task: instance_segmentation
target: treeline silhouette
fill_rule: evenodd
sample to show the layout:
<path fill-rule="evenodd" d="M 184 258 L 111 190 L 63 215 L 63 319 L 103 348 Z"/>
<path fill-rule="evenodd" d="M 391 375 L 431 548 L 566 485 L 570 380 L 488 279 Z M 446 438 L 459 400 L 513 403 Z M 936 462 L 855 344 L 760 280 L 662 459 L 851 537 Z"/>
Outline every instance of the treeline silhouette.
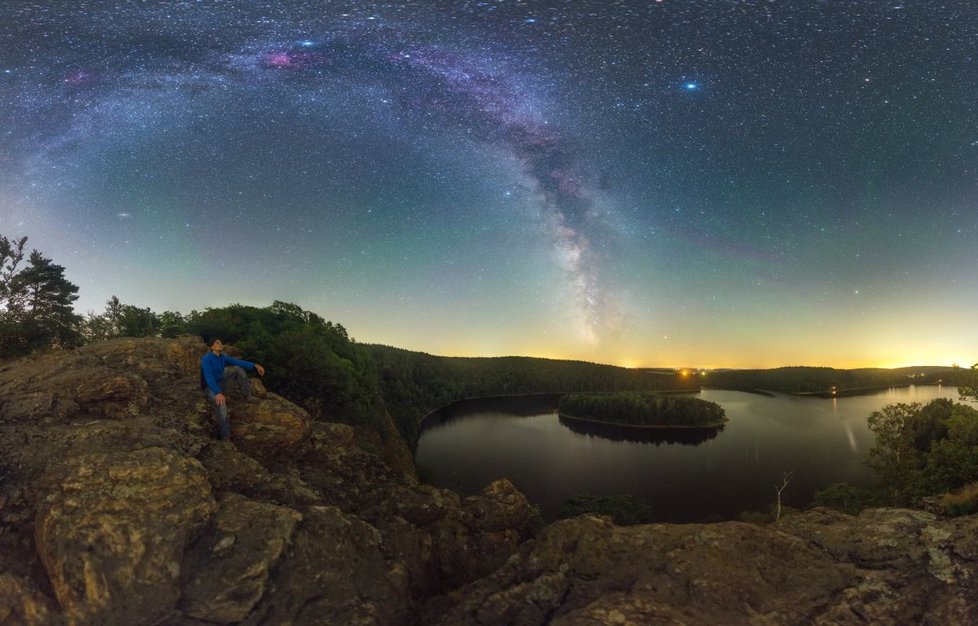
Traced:
<path fill-rule="evenodd" d="M 793 366 L 759 370 L 722 370 L 714 371 L 702 377 L 704 386 L 715 388 L 743 390 L 766 390 L 790 393 L 830 393 L 834 389 L 840 395 L 862 389 L 875 389 L 912 384 L 935 384 L 939 382 L 954 384 L 963 373 L 959 368 L 926 366 L 891 369 L 875 368 L 864 368 L 847 370 L 824 367 Z"/>
<path fill-rule="evenodd" d="M 589 394 L 579 393 L 567 394 L 560 398 L 558 408 L 560 415 L 603 422 L 636 426 L 716 426 L 725 422 L 725 411 L 719 404 L 688 396 L 659 394 L 644 392 L 621 392 L 609 394 Z"/>

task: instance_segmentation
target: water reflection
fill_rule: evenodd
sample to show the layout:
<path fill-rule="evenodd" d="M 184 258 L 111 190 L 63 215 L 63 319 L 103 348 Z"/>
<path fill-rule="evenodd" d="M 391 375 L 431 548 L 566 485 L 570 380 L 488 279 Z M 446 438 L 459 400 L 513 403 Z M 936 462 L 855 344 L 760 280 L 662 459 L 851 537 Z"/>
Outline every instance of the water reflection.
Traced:
<path fill-rule="evenodd" d="M 597 437 L 618 442 L 628 442 L 659 445 L 666 444 L 675 444 L 697 446 L 715 438 L 724 429 L 723 425 L 712 428 L 633 428 L 612 424 L 608 424 L 570 419 L 560 415 L 559 420 L 561 425 L 576 433 L 592 437 Z"/>
<path fill-rule="evenodd" d="M 446 406 L 430 413 L 423 418 L 421 425 L 421 433 L 437 429 L 450 423 L 459 418 L 471 416 L 476 413 L 490 413 L 508 417 L 519 416 L 533 416 L 552 413 L 556 412 L 559 399 L 561 394 L 531 394 L 519 396 L 497 396 L 462 400 Z"/>

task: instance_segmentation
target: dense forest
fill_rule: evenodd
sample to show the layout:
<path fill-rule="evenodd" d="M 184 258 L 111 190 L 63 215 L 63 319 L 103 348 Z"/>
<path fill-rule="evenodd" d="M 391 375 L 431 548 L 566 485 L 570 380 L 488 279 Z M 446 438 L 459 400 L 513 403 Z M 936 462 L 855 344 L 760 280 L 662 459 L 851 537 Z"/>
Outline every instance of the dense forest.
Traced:
<path fill-rule="evenodd" d="M 635 426 L 664 426 L 709 427 L 721 425 L 726 421 L 724 409 L 716 403 L 684 395 L 668 395 L 646 392 L 620 392 L 611 394 L 577 393 L 568 394 L 561 397 L 558 409 L 562 416 Z"/>

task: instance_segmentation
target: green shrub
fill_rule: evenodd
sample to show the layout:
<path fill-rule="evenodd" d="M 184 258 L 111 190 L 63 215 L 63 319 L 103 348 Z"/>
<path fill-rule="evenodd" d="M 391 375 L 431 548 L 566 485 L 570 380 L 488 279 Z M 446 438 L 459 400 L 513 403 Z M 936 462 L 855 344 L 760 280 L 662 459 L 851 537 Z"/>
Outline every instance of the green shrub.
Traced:
<path fill-rule="evenodd" d="M 814 494 L 813 506 L 821 506 L 844 512 L 851 515 L 856 515 L 862 510 L 879 504 L 875 494 L 869 489 L 853 486 L 846 483 L 834 483 Z"/>
<path fill-rule="evenodd" d="M 592 514 L 609 516 L 617 525 L 633 525 L 651 522 L 651 508 L 644 500 L 634 495 L 617 495 L 601 496 L 589 494 L 579 494 L 567 499 L 558 513 L 558 518 L 562 519 L 575 517 L 585 514 Z"/>
<path fill-rule="evenodd" d="M 945 512 L 954 516 L 978 513 L 978 483 L 973 483 L 952 494 L 946 494 L 940 498 L 940 503 Z"/>

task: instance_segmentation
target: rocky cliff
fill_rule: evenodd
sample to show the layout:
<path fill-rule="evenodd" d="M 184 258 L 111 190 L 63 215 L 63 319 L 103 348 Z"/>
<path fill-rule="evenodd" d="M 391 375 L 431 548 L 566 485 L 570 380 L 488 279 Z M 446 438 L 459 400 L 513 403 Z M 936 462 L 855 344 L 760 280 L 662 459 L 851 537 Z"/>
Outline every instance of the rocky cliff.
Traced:
<path fill-rule="evenodd" d="M 0 624 L 404 624 L 412 621 L 424 599 L 491 573 L 533 534 L 535 517 L 525 498 L 506 481 L 493 482 L 478 496 L 463 499 L 452 492 L 418 484 L 411 473 L 395 470 L 359 443 L 351 426 L 312 422 L 305 411 L 257 385 L 255 405 L 231 399 L 233 442 L 216 441 L 211 415 L 199 387 L 198 362 L 206 348 L 198 339 L 175 339 L 115 340 L 7 364 L 0 368 Z"/>
<path fill-rule="evenodd" d="M 198 340 L 116 340 L 0 366 L 0 624 L 443 624 L 978 624 L 978 518 L 943 520 L 923 512 L 875 509 L 855 518 L 823 509 L 792 516 L 769 528 L 739 523 L 618 527 L 594 516 L 559 522 L 537 532 L 533 510 L 508 481 L 497 481 L 469 499 L 422 484 L 344 424 L 311 422 L 305 411 L 259 386 L 257 405 L 231 400 L 233 442 L 219 442 L 198 385 L 197 364 L 206 347 Z"/>

